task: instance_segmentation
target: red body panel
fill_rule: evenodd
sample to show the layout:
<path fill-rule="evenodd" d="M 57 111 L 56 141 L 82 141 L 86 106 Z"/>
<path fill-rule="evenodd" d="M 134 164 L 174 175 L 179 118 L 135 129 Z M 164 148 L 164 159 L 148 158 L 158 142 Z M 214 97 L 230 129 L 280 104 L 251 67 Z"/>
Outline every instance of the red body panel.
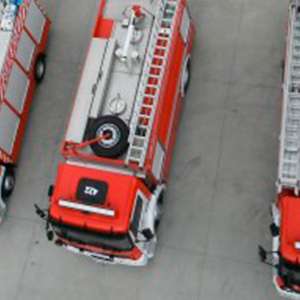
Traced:
<path fill-rule="evenodd" d="M 93 35 L 94 37 L 109 38 L 111 35 L 114 23 L 114 21 L 112 20 L 107 19 L 103 18 L 103 13 L 105 6 L 105 1 L 101 1 L 100 4 L 99 10 L 96 23 L 94 28 Z"/>

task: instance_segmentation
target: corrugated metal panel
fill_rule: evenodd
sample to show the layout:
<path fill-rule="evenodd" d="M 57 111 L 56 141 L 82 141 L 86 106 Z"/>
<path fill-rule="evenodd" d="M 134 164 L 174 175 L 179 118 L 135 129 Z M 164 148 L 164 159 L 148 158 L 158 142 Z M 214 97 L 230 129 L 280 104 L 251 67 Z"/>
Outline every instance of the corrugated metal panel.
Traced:
<path fill-rule="evenodd" d="M 35 48 L 35 45 L 32 40 L 29 36 L 26 31 L 23 31 L 18 47 L 17 54 L 17 58 L 18 60 L 27 71 L 31 70 L 30 69 Z"/>
<path fill-rule="evenodd" d="M 14 64 L 8 83 L 6 91 L 6 99 L 11 103 L 13 107 L 19 111 L 21 113 L 23 109 L 24 101 L 25 101 L 29 85 L 29 80 L 23 71 L 19 68 L 17 64 Z"/>
<path fill-rule="evenodd" d="M 153 174 L 158 181 L 161 177 L 162 168 L 164 161 L 165 156 L 165 152 L 163 148 L 159 142 L 158 141 L 156 148 L 155 157 L 153 165 L 153 169 L 152 170 Z"/>
<path fill-rule="evenodd" d="M 44 30 L 45 22 L 46 24 L 46 19 L 42 12 L 41 12 L 39 8 L 35 3 L 36 2 L 32 1 L 29 9 L 25 25 L 32 34 L 38 43 L 41 41 L 42 34 Z"/>
<path fill-rule="evenodd" d="M 66 136 L 66 140 L 75 142 L 79 143 L 82 142 L 89 114 L 94 96 L 94 90 L 93 88 L 99 79 L 100 77 L 99 75 L 101 71 L 102 58 L 106 47 L 107 41 L 99 38 L 94 38 L 91 43 L 85 65 L 83 71 L 81 81 L 78 90 L 72 114 Z"/>
<path fill-rule="evenodd" d="M 15 139 L 15 138 L 19 124 L 19 119 L 17 115 L 13 113 L 7 105 L 3 103 L 0 108 L 0 147 L 9 154 L 12 154 L 13 147 Z"/>

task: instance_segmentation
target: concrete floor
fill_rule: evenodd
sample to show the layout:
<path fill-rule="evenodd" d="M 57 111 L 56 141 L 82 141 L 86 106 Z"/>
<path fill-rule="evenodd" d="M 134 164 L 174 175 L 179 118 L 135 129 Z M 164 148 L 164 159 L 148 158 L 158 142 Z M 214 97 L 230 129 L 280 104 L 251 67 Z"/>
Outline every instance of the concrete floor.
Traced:
<path fill-rule="evenodd" d="M 270 222 L 269 205 L 274 200 L 278 142 L 280 94 L 280 68 L 283 52 L 288 0 L 193 0 L 191 4 L 198 31 L 193 63 L 193 78 L 182 119 L 169 188 L 166 212 L 160 231 L 160 240 L 156 258 L 147 268 L 137 269 L 115 266 L 102 266 L 82 257 L 75 256 L 56 247 L 46 241 L 43 226 L 32 211 L 34 202 L 47 207 L 47 188 L 55 177 L 55 171 L 59 156 L 59 146 L 63 136 L 86 51 L 97 6 L 98 0 L 44 0 L 50 15 L 54 22 L 49 45 L 47 78 L 36 94 L 19 166 L 16 190 L 12 198 L 8 217 L 0 231 L 1 256 L 0 263 L 0 300 L 104 299 L 173 300 L 279 300 L 271 282 L 271 270 L 258 262 L 256 251 L 258 242 L 270 248 L 271 243 L 267 228 Z"/>

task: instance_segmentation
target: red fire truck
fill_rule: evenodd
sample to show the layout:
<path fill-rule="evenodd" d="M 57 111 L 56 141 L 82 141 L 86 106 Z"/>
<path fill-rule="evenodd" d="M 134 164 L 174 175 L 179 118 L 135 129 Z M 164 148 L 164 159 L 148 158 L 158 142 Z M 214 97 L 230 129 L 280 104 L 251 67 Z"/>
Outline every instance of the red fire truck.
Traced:
<path fill-rule="evenodd" d="M 160 219 L 163 198 L 171 162 L 180 113 L 190 77 L 192 43 L 195 33 L 195 29 L 186 0 L 147 0 L 137 1 L 102 0 L 90 44 L 62 149 L 65 161 L 59 165 L 55 184 L 49 188 L 50 206 L 47 215 L 37 208 L 37 212 L 47 219 L 48 239 L 54 239 L 56 244 L 76 253 L 85 255 L 98 261 L 140 266 L 145 265 L 154 254 L 154 250 L 157 239 L 156 232 Z"/>
<path fill-rule="evenodd" d="M 0 197 L 0 221 L 2 221 L 7 208 L 8 199 L 14 189 L 15 183 L 14 169 L 16 165 L 19 153 L 27 119 L 35 88 L 37 83 L 41 82 L 45 74 L 46 67 L 45 52 L 47 39 L 50 27 L 50 21 L 39 3 L 35 0 L 23 0 L 21 4 L 16 4 L 21 1 L 0 1 L 0 107 L 0 186 L 1 190 Z"/>
<path fill-rule="evenodd" d="M 278 190 L 277 200 L 272 207 L 273 222 L 270 227 L 273 240 L 273 250 L 269 252 L 265 251 L 262 247 L 259 247 L 259 253 L 262 261 L 272 266 L 274 271 L 274 283 L 279 293 L 284 297 L 294 299 L 300 299 L 300 194 L 299 196 L 300 189 L 300 0 L 292 0 L 290 4 L 286 52 L 284 67 L 282 88 L 283 92 L 281 132 L 280 139 L 280 144 L 279 167 L 277 184 Z M 272 255 L 272 262 L 266 262 L 268 255 Z"/>

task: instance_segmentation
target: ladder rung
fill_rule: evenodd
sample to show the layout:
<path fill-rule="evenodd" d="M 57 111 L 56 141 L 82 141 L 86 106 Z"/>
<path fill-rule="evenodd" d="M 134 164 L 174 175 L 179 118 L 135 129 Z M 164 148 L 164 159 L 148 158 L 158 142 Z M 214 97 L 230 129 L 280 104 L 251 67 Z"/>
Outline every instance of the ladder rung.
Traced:
<path fill-rule="evenodd" d="M 300 84 L 300 80 L 294 80 L 296 79 L 293 80 L 292 78 L 292 83 L 291 83 L 294 88 L 297 88 Z"/>
<path fill-rule="evenodd" d="M 151 97 L 155 98 L 155 94 L 144 93 L 144 96 L 147 97 Z"/>
<path fill-rule="evenodd" d="M 153 105 L 150 105 L 144 104 L 143 103 L 142 108 L 150 109 L 148 108 L 152 109 L 153 107 Z"/>
<path fill-rule="evenodd" d="M 293 53 L 293 57 L 296 59 L 298 59 L 300 56 L 300 51 L 295 51 L 294 49 Z"/>
<path fill-rule="evenodd" d="M 158 54 L 157 54 L 153 56 L 153 58 L 163 60 L 165 58 L 165 54 L 160 55 Z"/>
<path fill-rule="evenodd" d="M 298 48 L 296 47 L 292 50 L 294 50 L 293 53 L 294 57 L 295 55 L 297 58 L 300 52 L 300 50 L 296 49 Z"/>
<path fill-rule="evenodd" d="M 151 117 L 151 115 L 143 114 L 139 114 L 140 119 L 141 118 L 150 119 Z"/>
<path fill-rule="evenodd" d="M 155 74 L 154 74 L 150 74 L 149 77 L 155 79 L 159 79 L 163 76 Z"/>
<path fill-rule="evenodd" d="M 300 72 L 293 72 L 291 75 L 293 81 L 293 78 L 299 79 L 300 77 Z"/>
<path fill-rule="evenodd" d="M 162 65 L 156 65 L 152 63 L 151 66 L 151 68 L 161 69 L 160 70 L 164 68 Z"/>
<path fill-rule="evenodd" d="M 295 67 L 296 68 L 300 68 L 300 62 L 296 62 L 292 64 L 293 69 Z"/>
<path fill-rule="evenodd" d="M 137 142 L 144 142 L 145 141 L 145 137 L 137 136 L 134 137 L 134 143 L 136 139 L 137 140 L 139 141 Z"/>
<path fill-rule="evenodd" d="M 173 11 L 175 10 L 166 8 L 165 11 L 166 14 L 172 14 L 175 12 Z"/>
<path fill-rule="evenodd" d="M 145 87 L 153 89 L 156 88 L 157 89 L 159 85 L 157 84 L 147 84 L 147 86 Z"/>
<path fill-rule="evenodd" d="M 289 146 L 285 147 L 286 150 L 290 152 L 298 152 L 299 151 L 299 147 L 294 147 Z"/>
<path fill-rule="evenodd" d="M 294 118 L 298 120 L 300 119 L 300 114 L 296 112 L 294 111 L 296 110 L 292 110 L 288 111 L 288 117 Z"/>
<path fill-rule="evenodd" d="M 139 163 L 139 159 L 134 157 L 131 155 L 130 156 L 130 162 L 135 162 Z"/>
<path fill-rule="evenodd" d="M 168 47 L 160 46 L 155 46 L 155 50 L 166 50 L 167 48 Z"/>
<path fill-rule="evenodd" d="M 170 36 L 171 32 L 172 32 L 171 29 L 172 28 L 162 28 L 159 33 L 162 34 Z"/>
<path fill-rule="evenodd" d="M 168 23 L 172 22 L 173 18 L 173 16 L 169 18 L 166 17 L 161 20 L 163 22 L 168 22 Z"/>
<path fill-rule="evenodd" d="M 171 39 L 168 37 L 161 37 L 160 35 L 157 39 L 157 40 L 168 41 Z"/>
<path fill-rule="evenodd" d="M 149 127 L 145 125 L 138 125 L 138 128 L 143 129 L 148 129 Z"/>
<path fill-rule="evenodd" d="M 132 146 L 131 149 L 137 151 L 135 150 L 139 151 L 144 148 L 136 146 Z"/>
<path fill-rule="evenodd" d="M 291 92 L 290 94 L 289 92 L 289 97 L 292 98 L 296 99 L 295 98 L 297 99 L 297 97 L 300 101 L 300 93 L 295 92 Z"/>
<path fill-rule="evenodd" d="M 291 103 L 289 107 L 293 110 L 299 110 L 300 112 L 300 103 Z"/>
<path fill-rule="evenodd" d="M 151 98 L 149 99 L 155 100 L 155 95 L 150 94 L 146 94 L 144 92 L 142 97 L 147 98 Z M 143 104 L 141 104 L 144 106 L 147 106 Z"/>

